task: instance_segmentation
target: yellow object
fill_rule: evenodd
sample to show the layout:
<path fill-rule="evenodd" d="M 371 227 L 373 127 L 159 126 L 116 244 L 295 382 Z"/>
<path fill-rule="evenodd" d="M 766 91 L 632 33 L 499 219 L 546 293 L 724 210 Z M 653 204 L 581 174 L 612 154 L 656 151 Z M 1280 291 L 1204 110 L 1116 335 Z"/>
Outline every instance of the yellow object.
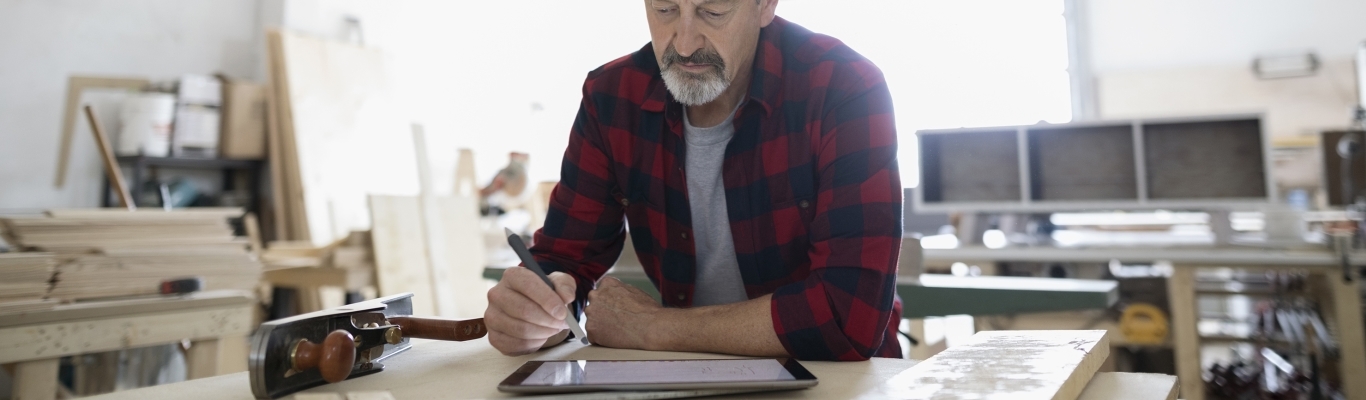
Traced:
<path fill-rule="evenodd" d="M 1160 344 L 1164 342 L 1169 330 L 1168 318 L 1163 311 L 1154 305 L 1145 303 L 1135 303 L 1125 308 L 1120 319 L 1120 330 L 1128 341 L 1139 344 Z"/>

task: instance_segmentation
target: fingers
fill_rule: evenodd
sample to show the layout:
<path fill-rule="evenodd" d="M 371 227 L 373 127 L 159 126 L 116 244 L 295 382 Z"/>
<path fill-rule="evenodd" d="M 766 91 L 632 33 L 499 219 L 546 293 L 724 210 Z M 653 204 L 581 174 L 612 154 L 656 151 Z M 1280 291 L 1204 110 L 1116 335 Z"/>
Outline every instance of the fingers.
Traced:
<path fill-rule="evenodd" d="M 539 306 L 544 313 L 555 319 L 564 319 L 567 313 L 566 302 L 550 287 L 533 272 L 523 267 L 514 267 L 507 270 L 499 284 L 508 283 L 508 287 L 512 289 Z"/>
<path fill-rule="evenodd" d="M 490 331 L 496 331 L 518 339 L 538 339 L 543 340 L 558 333 L 562 330 L 567 328 L 563 320 L 558 321 L 558 326 L 545 326 L 525 321 L 505 313 L 497 308 L 490 307 L 485 313 L 485 324 Z"/>
<path fill-rule="evenodd" d="M 577 284 L 572 276 L 561 272 L 554 272 L 548 276 L 555 285 L 555 291 L 560 297 L 564 305 L 575 301 Z"/>
<path fill-rule="evenodd" d="M 541 344 L 545 342 L 544 340 L 530 340 L 514 338 L 495 331 L 489 331 L 489 343 L 505 355 L 512 356 L 517 356 L 531 353 L 539 349 Z"/>

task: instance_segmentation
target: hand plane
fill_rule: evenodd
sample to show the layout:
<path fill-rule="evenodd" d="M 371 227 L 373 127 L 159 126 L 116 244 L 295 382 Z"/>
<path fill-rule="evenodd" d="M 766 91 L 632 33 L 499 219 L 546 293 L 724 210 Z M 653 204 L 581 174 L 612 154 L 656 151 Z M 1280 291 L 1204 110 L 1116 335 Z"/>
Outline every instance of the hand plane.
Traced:
<path fill-rule="evenodd" d="M 253 395 L 259 399 L 274 399 L 313 387 L 379 372 L 384 368 L 379 362 L 410 348 L 409 338 L 458 341 L 482 338 L 487 332 L 482 319 L 459 320 L 412 318 L 411 293 L 405 293 L 264 323 L 252 334 L 249 372 Z"/>

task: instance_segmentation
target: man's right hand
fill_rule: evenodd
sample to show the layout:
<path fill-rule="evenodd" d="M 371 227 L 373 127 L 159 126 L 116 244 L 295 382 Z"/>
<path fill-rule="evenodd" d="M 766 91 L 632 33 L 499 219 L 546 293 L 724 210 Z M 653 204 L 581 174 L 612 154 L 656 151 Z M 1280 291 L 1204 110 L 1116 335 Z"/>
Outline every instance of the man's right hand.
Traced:
<path fill-rule="evenodd" d="M 489 305 L 483 318 L 489 331 L 489 342 L 503 354 L 511 356 L 527 354 L 547 346 L 562 342 L 569 333 L 564 318 L 569 311 L 567 304 L 575 299 L 576 281 L 570 276 L 561 272 L 550 273 L 549 277 L 556 287 L 553 291 L 533 272 L 523 267 L 513 267 L 506 270 L 500 282 L 488 292 Z"/>

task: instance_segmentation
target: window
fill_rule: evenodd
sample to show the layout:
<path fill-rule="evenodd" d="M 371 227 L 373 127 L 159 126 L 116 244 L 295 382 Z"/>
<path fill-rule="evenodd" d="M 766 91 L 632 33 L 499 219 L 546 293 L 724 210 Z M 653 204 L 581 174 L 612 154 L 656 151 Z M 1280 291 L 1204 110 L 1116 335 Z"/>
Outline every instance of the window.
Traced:
<path fill-rule="evenodd" d="M 877 64 L 885 74 L 893 96 L 900 139 L 900 158 L 903 186 L 918 186 L 918 159 L 914 131 L 923 129 L 1032 124 L 1041 121 L 1058 124 L 1072 120 L 1072 112 L 1068 64 L 1068 44 L 1063 0 L 783 0 L 777 8 L 779 16 L 815 31 L 836 37 Z"/>

